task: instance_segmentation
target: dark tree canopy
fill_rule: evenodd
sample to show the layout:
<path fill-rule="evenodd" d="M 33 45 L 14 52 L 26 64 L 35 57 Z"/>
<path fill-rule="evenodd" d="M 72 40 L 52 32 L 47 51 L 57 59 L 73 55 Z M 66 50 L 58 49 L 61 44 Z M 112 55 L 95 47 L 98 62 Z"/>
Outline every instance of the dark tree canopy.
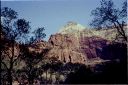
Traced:
<path fill-rule="evenodd" d="M 17 12 L 16 12 L 10 8 L 6 7 L 3 7 L 1 11 L 1 18 L 2 18 L 1 22 L 3 35 L 8 39 L 11 40 L 15 40 L 13 41 L 18 40 L 22 40 L 21 37 L 23 38 L 24 35 L 25 37 L 27 33 L 28 35 L 30 28 L 29 22 L 24 19 L 18 19 L 17 20 L 18 16 Z"/>
<path fill-rule="evenodd" d="M 31 28 L 29 24 L 31 22 L 24 20 L 26 19 L 19 19 L 18 16 L 17 12 L 16 12 L 12 9 L 7 7 L 3 7 L 2 9 L 1 7 L 1 22 L 0 37 L 0 41 L 2 40 L 1 35 L 3 38 L 3 42 L 0 46 L 6 47 L 2 49 L 0 49 L 0 51 L 2 55 L 0 59 L 1 65 L 3 66 L 2 70 L 3 68 L 7 73 L 7 78 L 6 77 L 5 79 L 7 79 L 7 82 L 9 85 L 12 85 L 13 79 L 14 70 L 16 71 L 16 69 L 14 69 L 15 64 L 16 63 L 21 59 L 23 60 L 23 56 L 27 66 L 28 72 L 26 74 L 28 75 L 29 79 L 27 80 L 32 81 L 34 80 L 31 78 L 35 77 L 33 75 L 34 68 L 35 70 L 34 65 L 35 65 L 42 60 L 43 56 L 46 54 L 49 49 L 44 49 L 41 53 L 37 53 L 31 52 L 29 51 L 28 47 L 31 43 L 30 42 L 37 40 L 41 40 L 47 35 L 42 31 L 44 31 L 44 27 L 37 28 L 33 33 L 35 35 L 31 37 L 29 41 L 27 40 L 29 39 L 28 36 L 31 32 L 30 33 Z M 8 41 L 5 44 L 4 40 Z M 5 76 L 0 76 L 3 78 L 4 80 L 4 77 Z M 20 50 L 19 52 L 18 54 L 18 50 Z M 17 45 L 18 43 L 19 47 Z M 17 51 L 17 56 L 16 54 Z M 8 51 L 9 49 L 9 53 Z"/>
<path fill-rule="evenodd" d="M 16 19 L 18 14 L 16 13 L 18 12 L 16 12 L 10 8 L 6 7 L 3 7 L 1 10 L 1 16 L 4 17 L 5 17 L 10 20 L 15 19 Z"/>
<path fill-rule="evenodd" d="M 46 33 L 45 35 L 44 30 L 45 30 L 44 27 L 40 27 L 36 29 L 31 33 L 35 36 L 31 36 L 28 43 L 31 44 L 35 42 L 35 41 L 42 40 L 46 37 Z"/>
<path fill-rule="evenodd" d="M 35 39 L 37 39 L 41 40 L 46 37 L 46 34 L 42 32 L 45 30 L 44 27 L 39 27 L 41 28 L 38 28 L 33 32 L 35 36 Z"/>
<path fill-rule="evenodd" d="M 122 8 L 116 8 L 113 1 L 111 0 L 101 0 L 100 2 L 100 6 L 98 7 L 94 10 L 92 10 L 91 15 L 94 16 L 93 21 L 92 19 L 92 23 L 89 24 L 95 28 L 99 28 L 97 29 L 104 28 L 104 27 L 111 28 L 113 26 L 116 28 L 119 34 L 119 35 L 123 36 L 123 37 L 127 42 L 127 39 L 124 29 L 123 29 L 126 24 L 127 10 L 127 1 L 125 0 L 124 1 L 122 5 L 123 5 Z"/>
<path fill-rule="evenodd" d="M 10 8 L 6 7 L 3 7 L 1 10 L 1 27 L 0 34 L 1 34 L 0 36 L 1 36 L 4 36 L 3 37 L 3 41 L 1 38 L 2 37 L 0 37 L 0 40 L 2 43 L 1 45 L 5 48 L 0 49 L 1 53 L 2 51 L 1 56 L 1 65 L 2 65 L 6 68 L 2 68 L 5 69 L 7 73 L 7 77 L 8 85 L 12 85 L 13 77 L 14 67 L 14 63 L 17 62 L 18 58 L 19 60 L 20 54 L 20 53 L 16 55 L 16 51 L 17 51 L 17 53 L 19 48 L 15 45 L 19 42 L 16 41 L 24 41 L 21 39 L 25 38 L 26 34 L 28 34 L 30 29 L 29 22 L 24 19 L 18 19 L 18 15 L 17 12 L 16 12 Z M 4 76 L 1 77 L 4 78 Z M 5 41 L 7 42 L 4 42 Z"/>
<path fill-rule="evenodd" d="M 22 31 L 22 33 L 28 33 L 30 31 L 28 29 L 30 28 L 29 23 L 30 22 L 28 22 L 24 19 L 18 19 L 15 23 L 15 28 L 19 30 L 20 35 Z"/>

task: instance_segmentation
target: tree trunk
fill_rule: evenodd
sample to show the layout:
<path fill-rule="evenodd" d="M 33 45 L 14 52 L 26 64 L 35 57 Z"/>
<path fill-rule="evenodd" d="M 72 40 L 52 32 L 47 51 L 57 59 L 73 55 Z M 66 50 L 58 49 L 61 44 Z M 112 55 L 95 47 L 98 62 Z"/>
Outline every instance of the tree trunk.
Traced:
<path fill-rule="evenodd" d="M 28 74 L 29 79 L 28 77 L 29 85 L 31 85 L 33 84 L 33 80 L 32 71 L 32 67 L 33 66 L 29 65 L 30 68 Z"/>
<path fill-rule="evenodd" d="M 47 85 L 47 69 L 46 72 L 46 79 L 45 84 Z"/>
<path fill-rule="evenodd" d="M 11 69 L 8 69 L 8 84 L 11 85 L 12 85 L 12 76 Z"/>
<path fill-rule="evenodd" d="M 2 52 L 2 43 L 0 43 L 0 68 L 1 68 L 2 62 L 1 64 L 2 60 L 1 58 Z M 0 28 L 0 42 L 2 41 L 2 25 Z M 0 85 L 2 82 L 2 80 L 0 75 L 0 77 L 1 81 L 0 79 Z M 2 71 L 0 69 L 0 74 L 1 76 Z"/>
<path fill-rule="evenodd" d="M 13 60 L 15 54 L 14 53 L 15 42 L 13 38 L 12 41 L 12 57 L 11 55 L 9 64 L 10 66 L 8 70 L 8 79 L 9 85 L 12 85 L 13 77 L 12 76 L 13 64 L 14 63 Z"/>
<path fill-rule="evenodd" d="M 123 22 L 122 25 L 119 23 L 119 21 L 116 21 L 116 23 L 114 23 L 115 28 L 115 26 L 118 32 L 124 39 L 127 42 L 127 37 L 126 34 L 123 28 L 124 27 Z M 117 24 L 116 24 L 117 23 Z"/>

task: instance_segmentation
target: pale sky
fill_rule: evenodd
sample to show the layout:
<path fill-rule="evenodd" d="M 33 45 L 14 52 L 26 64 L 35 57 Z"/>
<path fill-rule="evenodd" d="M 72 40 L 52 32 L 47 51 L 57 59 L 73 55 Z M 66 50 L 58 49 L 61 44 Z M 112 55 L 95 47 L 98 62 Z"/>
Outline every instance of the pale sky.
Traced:
<path fill-rule="evenodd" d="M 91 15 L 91 11 L 100 5 L 100 0 L 2 0 L 1 3 L 1 7 L 7 7 L 11 8 L 17 12 L 18 12 L 19 16 L 19 18 L 23 18 L 31 22 L 30 24 L 33 30 L 34 29 L 38 27 L 45 27 L 45 32 L 47 36 L 45 40 L 49 40 L 48 39 L 51 34 L 54 34 L 59 31 L 59 29 L 63 26 L 69 21 L 74 21 L 86 27 L 89 27 L 89 23 L 91 22 L 92 17 L 89 15 Z M 116 6 L 121 7 L 122 3 L 125 0 L 112 0 L 114 1 Z"/>

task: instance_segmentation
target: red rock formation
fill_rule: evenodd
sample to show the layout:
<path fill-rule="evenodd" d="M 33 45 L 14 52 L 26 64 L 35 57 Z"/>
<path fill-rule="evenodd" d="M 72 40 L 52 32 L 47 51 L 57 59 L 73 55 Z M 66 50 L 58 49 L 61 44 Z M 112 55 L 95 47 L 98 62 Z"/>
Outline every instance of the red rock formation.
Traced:
<path fill-rule="evenodd" d="M 103 49 L 101 48 L 107 45 L 109 41 L 105 39 L 98 37 L 95 36 L 91 37 L 80 37 L 82 36 L 78 37 L 74 36 L 70 34 L 54 34 L 56 35 L 51 35 L 50 39 L 48 40 L 50 41 L 48 41 L 52 48 L 48 53 L 47 57 L 55 57 L 64 62 L 80 63 L 84 63 L 84 65 L 87 61 L 88 63 L 88 60 L 96 58 L 99 58 L 100 56 L 100 51 Z"/>
<path fill-rule="evenodd" d="M 101 36 L 107 32 L 105 31 L 101 31 L 101 32 L 89 29 L 84 29 L 84 26 L 81 25 L 76 23 L 75 24 L 69 23 L 68 25 L 64 26 L 62 30 L 60 32 L 50 36 L 50 40 L 49 38 L 48 42 L 42 41 L 36 43 L 35 47 L 31 47 L 30 49 L 36 52 L 40 52 L 48 47 L 50 47 L 51 48 L 49 52 L 47 53 L 46 57 L 51 58 L 51 57 L 55 57 L 59 60 L 65 62 L 79 63 L 83 63 L 86 64 L 89 60 L 98 58 L 99 60 L 100 55 L 100 51 L 102 51 L 102 48 L 107 45 L 109 41 L 102 37 Z"/>
<path fill-rule="evenodd" d="M 79 63 L 83 63 L 86 64 L 89 60 L 94 59 L 99 59 L 101 55 L 102 48 L 108 45 L 116 35 L 115 31 L 110 30 L 112 29 L 105 31 L 107 30 L 103 30 L 97 31 L 92 29 L 88 29 L 84 28 L 85 27 L 81 25 L 76 23 L 75 24 L 69 23 L 68 25 L 64 26 L 62 30 L 60 32 L 50 36 L 50 40 L 49 38 L 48 42 L 44 41 L 39 41 L 32 45 L 36 47 L 31 47 L 29 48 L 31 51 L 40 52 L 44 49 L 50 48 L 50 50 L 47 54 L 46 57 L 51 58 L 51 57 L 55 57 L 59 60 L 65 62 Z M 108 35 L 109 34 L 111 35 Z"/>
<path fill-rule="evenodd" d="M 56 57 L 60 60 L 64 62 L 80 63 L 85 63 L 86 58 L 85 55 L 82 54 L 79 49 L 79 40 L 77 40 L 77 38 L 75 36 L 66 34 L 54 34 L 56 35 L 52 35 L 49 40 L 48 42 L 49 42 L 52 47 L 52 48 L 49 52 L 47 56 L 50 57 Z"/>
<path fill-rule="evenodd" d="M 85 37 L 81 39 L 80 43 L 81 47 L 81 51 L 85 54 L 86 54 L 88 59 L 100 57 L 100 52 L 101 52 L 103 47 L 108 45 L 110 42 L 108 40 L 98 37 L 94 36 L 92 37 Z"/>
<path fill-rule="evenodd" d="M 50 49 L 51 47 L 51 46 L 48 42 L 41 40 L 42 41 L 38 40 L 40 41 L 36 41 L 28 47 L 29 51 L 31 52 L 40 53 L 46 49 Z"/>

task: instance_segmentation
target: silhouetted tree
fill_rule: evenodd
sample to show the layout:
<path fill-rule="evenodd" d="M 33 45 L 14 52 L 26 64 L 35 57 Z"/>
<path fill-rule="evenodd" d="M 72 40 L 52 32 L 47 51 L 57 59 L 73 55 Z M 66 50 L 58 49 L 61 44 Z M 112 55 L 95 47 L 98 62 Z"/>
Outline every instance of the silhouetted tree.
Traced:
<path fill-rule="evenodd" d="M 39 41 L 43 40 L 46 36 L 46 34 L 44 32 L 45 28 L 44 30 L 44 27 L 40 27 L 36 29 L 32 32 L 33 36 L 31 36 L 29 41 L 26 43 L 31 44 L 35 42 L 35 41 Z"/>
<path fill-rule="evenodd" d="M 37 29 L 33 32 L 34 34 L 35 35 L 31 37 L 29 42 L 25 45 L 23 46 L 22 53 L 23 58 L 26 63 L 26 73 L 28 76 L 28 78 L 29 84 L 33 84 L 34 78 L 36 78 L 36 77 L 40 75 L 38 74 L 34 74 L 35 70 L 38 71 L 40 70 L 36 70 L 39 68 L 34 67 L 42 61 L 44 57 L 50 49 L 49 47 L 45 49 L 39 49 L 43 51 L 39 52 L 33 52 L 32 50 L 32 52 L 28 49 L 30 45 L 31 48 L 31 46 L 38 47 L 35 42 L 39 40 L 42 41 L 40 40 L 44 40 L 43 39 L 46 35 L 44 32 L 43 34 L 44 28 L 39 28 Z"/>
<path fill-rule="evenodd" d="M 42 50 L 43 51 L 39 53 L 33 52 L 32 52 L 28 49 L 28 45 L 25 45 L 21 47 L 23 48 L 22 51 L 22 58 L 25 62 L 26 64 L 25 71 L 26 69 L 26 74 L 28 77 L 29 84 L 33 84 L 34 79 L 38 77 L 40 74 L 39 72 L 38 74 L 39 68 L 40 67 L 36 67 L 36 65 L 40 64 L 38 63 L 42 61 L 44 57 L 47 53 L 49 50 L 50 49 L 46 49 Z"/>
<path fill-rule="evenodd" d="M 67 84 L 126 84 L 127 82 L 127 76 L 126 63 L 121 61 L 122 62 L 114 61 L 107 61 L 109 62 L 104 62 L 100 64 L 97 64 L 94 68 L 93 66 L 94 71 L 90 69 L 93 67 L 88 67 L 85 65 L 81 65 L 79 64 L 80 67 L 76 70 L 73 72 L 71 72 L 68 74 L 64 83 Z"/>
<path fill-rule="evenodd" d="M 86 84 L 92 82 L 91 79 L 91 75 L 93 74 L 91 70 L 89 70 L 91 69 L 85 66 L 86 65 L 78 64 L 72 64 L 73 67 L 78 67 L 76 71 L 75 69 L 74 72 L 70 72 L 67 76 L 67 77 L 64 83 L 69 84 Z"/>
<path fill-rule="evenodd" d="M 127 40 L 127 36 L 125 32 L 124 26 L 126 25 L 127 9 L 127 0 L 125 0 L 123 4 L 122 9 L 117 8 L 116 9 L 112 0 L 101 0 L 100 2 L 100 4 L 101 2 L 100 7 L 98 7 L 90 13 L 92 14 L 90 15 L 94 16 L 94 19 L 93 19 L 91 24 L 90 25 L 95 27 L 98 28 L 102 28 L 106 27 L 109 28 L 111 27 L 112 29 L 113 25 L 115 29 L 116 28 L 119 35 L 121 35 L 126 42 Z"/>
<path fill-rule="evenodd" d="M 45 30 L 44 27 L 39 27 L 41 28 L 37 28 L 33 33 L 34 33 L 35 40 L 41 40 L 46 37 L 46 34 L 42 32 Z"/>
<path fill-rule="evenodd" d="M 63 63 L 56 58 L 54 57 L 53 57 L 49 59 L 50 61 L 50 65 L 51 75 L 50 73 L 51 77 L 53 72 L 54 73 L 58 72 L 58 76 L 56 75 L 58 77 L 55 77 L 59 79 L 56 79 L 56 83 L 59 84 L 60 73 L 61 74 L 62 73 Z M 51 79 L 51 84 L 52 82 L 52 77 Z"/>
<path fill-rule="evenodd" d="M 12 73 L 14 65 L 14 64 L 18 58 L 19 58 L 20 54 L 17 55 L 15 54 L 17 50 L 18 49 L 16 45 L 17 45 L 17 41 L 22 41 L 23 37 L 26 36 L 27 33 L 28 35 L 30 27 L 29 24 L 29 22 L 24 19 L 17 19 L 18 14 L 16 13 L 18 12 L 16 12 L 10 8 L 6 7 L 3 7 L 1 10 L 1 23 L 2 27 L 1 31 L 2 33 L 0 33 L 1 34 L 2 34 L 3 37 L 8 40 L 8 41 L 3 51 L 2 52 L 2 59 L 1 64 L 6 68 L 8 75 L 8 81 L 9 85 L 12 85 Z M 4 61 L 6 58 L 6 62 Z M 8 51 L 10 52 L 7 52 Z"/>
<path fill-rule="evenodd" d="M 0 27 L 0 43 L 1 41 L 0 46 L 0 62 L 2 62 L 2 58 L 1 57 L 4 44 L 3 46 L 4 41 L 3 43 L 2 38 L 2 24 Z M 1 80 L 0 81 L 0 85 L 2 81 L 2 70 L 0 70 L 0 76 L 1 74 L 0 78 Z M 1 65 L 0 63 L 0 68 L 2 68 Z"/>
<path fill-rule="evenodd" d="M 43 62 L 43 64 L 41 65 L 41 67 L 44 70 L 44 73 L 47 75 L 45 76 L 45 82 L 44 82 L 46 84 L 48 83 L 48 84 L 52 84 L 53 83 L 53 79 L 52 78 L 53 73 L 56 73 L 59 74 L 61 72 L 61 68 L 63 67 L 63 63 L 59 61 L 56 57 L 47 58 L 47 59 L 45 59 L 46 61 Z M 50 74 L 50 78 L 48 78 L 48 73 Z M 58 80 L 58 81 L 60 81 Z M 55 83 L 55 81 L 54 82 Z M 57 81 L 56 81 L 57 82 Z M 59 83 L 59 82 L 58 83 Z"/>
<path fill-rule="evenodd" d="M 106 83 L 111 84 L 126 84 L 127 82 L 127 65 L 124 61 L 118 62 L 120 61 L 108 61 L 110 62 L 105 62 L 99 65 L 96 65 L 95 69 L 97 72 L 92 76 L 95 81 L 93 82 L 96 83 L 104 83 L 108 84 Z"/>

